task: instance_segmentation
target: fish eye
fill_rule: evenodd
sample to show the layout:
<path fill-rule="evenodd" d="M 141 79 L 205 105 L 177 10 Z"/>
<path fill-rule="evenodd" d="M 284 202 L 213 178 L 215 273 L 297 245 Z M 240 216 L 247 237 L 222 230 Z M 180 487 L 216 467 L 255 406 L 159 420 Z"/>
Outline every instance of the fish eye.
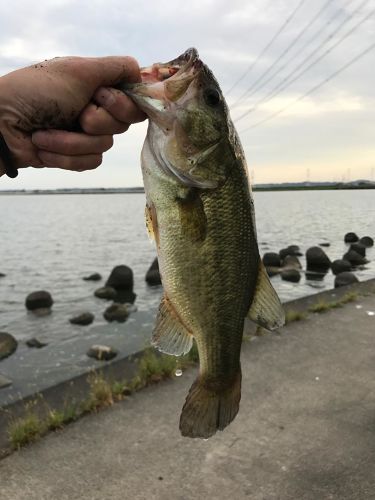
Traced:
<path fill-rule="evenodd" d="M 205 103 L 210 106 L 213 107 L 217 106 L 221 101 L 221 98 L 219 93 L 216 89 L 212 88 L 209 88 L 204 91 L 203 95 Z"/>

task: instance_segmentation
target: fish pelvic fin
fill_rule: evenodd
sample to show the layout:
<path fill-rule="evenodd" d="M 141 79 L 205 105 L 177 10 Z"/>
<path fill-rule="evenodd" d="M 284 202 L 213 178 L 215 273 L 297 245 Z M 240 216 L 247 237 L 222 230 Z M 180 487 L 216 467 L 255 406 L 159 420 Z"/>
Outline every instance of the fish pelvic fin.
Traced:
<path fill-rule="evenodd" d="M 240 366 L 233 384 L 222 391 L 211 390 L 205 386 L 204 381 L 199 377 L 192 385 L 184 404 L 180 418 L 180 430 L 182 435 L 186 437 L 207 439 L 215 434 L 218 430 L 222 430 L 232 422 L 238 413 L 241 396 L 241 369 Z"/>
<path fill-rule="evenodd" d="M 162 352 L 178 356 L 188 353 L 193 345 L 193 337 L 190 331 L 186 328 L 173 305 L 164 293 L 160 304 L 155 327 L 153 331 L 151 343 L 152 345 Z"/>
<path fill-rule="evenodd" d="M 274 330 L 284 325 L 285 321 L 285 312 L 277 294 L 270 281 L 266 270 L 262 262 L 260 262 L 259 267 L 258 278 L 254 298 L 249 311 L 247 317 L 259 325 L 269 330 Z"/>

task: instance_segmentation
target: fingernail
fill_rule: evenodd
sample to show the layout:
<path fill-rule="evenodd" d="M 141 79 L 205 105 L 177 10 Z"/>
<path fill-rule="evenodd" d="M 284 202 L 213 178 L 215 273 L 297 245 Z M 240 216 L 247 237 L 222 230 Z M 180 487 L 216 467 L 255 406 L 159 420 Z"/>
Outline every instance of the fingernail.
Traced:
<path fill-rule="evenodd" d="M 115 103 L 116 99 L 112 92 L 109 89 L 102 87 L 95 94 L 95 101 L 101 106 L 105 108 L 109 108 L 111 106 Z"/>
<path fill-rule="evenodd" d="M 49 135 L 48 131 L 44 131 L 40 130 L 33 133 L 31 137 L 32 142 L 35 146 L 43 148 L 48 146 L 49 142 Z"/>

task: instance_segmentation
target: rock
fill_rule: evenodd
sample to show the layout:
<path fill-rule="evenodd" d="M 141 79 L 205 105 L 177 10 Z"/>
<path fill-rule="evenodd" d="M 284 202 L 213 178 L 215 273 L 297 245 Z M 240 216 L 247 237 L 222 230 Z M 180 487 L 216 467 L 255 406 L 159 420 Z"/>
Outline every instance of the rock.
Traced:
<path fill-rule="evenodd" d="M 18 344 L 17 340 L 11 335 L 8 333 L 4 332 L 0 332 L 0 360 L 1 360 L 9 356 L 14 353 L 17 348 Z"/>
<path fill-rule="evenodd" d="M 330 247 L 331 244 L 328 242 L 322 242 L 324 243 L 319 243 L 319 246 L 324 247 Z"/>
<path fill-rule="evenodd" d="M 361 244 L 368 248 L 374 246 L 374 242 L 373 238 L 372 238 L 368 236 L 363 236 L 359 241 Z"/>
<path fill-rule="evenodd" d="M 359 242 L 357 243 L 351 244 L 349 250 L 352 250 L 356 252 L 363 257 L 367 256 L 366 255 L 366 247 L 360 243 Z"/>
<path fill-rule="evenodd" d="M 286 281 L 298 283 L 296 282 L 299 282 L 301 278 L 301 276 L 300 272 L 296 269 L 289 268 L 291 269 L 286 269 L 282 270 L 281 274 L 281 278 Z"/>
<path fill-rule="evenodd" d="M 331 263 L 330 260 L 324 251 L 318 246 L 312 247 L 308 249 L 306 253 L 307 271 L 311 272 L 320 273 L 326 273 L 330 267 Z"/>
<path fill-rule="evenodd" d="M 305 276 L 307 280 L 315 282 L 318 282 L 323 281 L 323 280 L 327 273 L 327 271 L 325 272 L 320 272 L 310 271 L 306 270 Z M 319 287 L 314 284 L 313 286 L 312 284 L 310 285 L 317 288 Z"/>
<path fill-rule="evenodd" d="M 348 232 L 350 233 L 345 234 L 344 238 L 344 242 L 347 243 L 353 243 L 358 241 L 359 239 L 357 235 L 353 232 Z"/>
<path fill-rule="evenodd" d="M 158 259 L 156 258 L 155 258 L 148 271 L 147 271 L 145 279 L 148 285 L 153 286 L 161 285 L 161 279 L 159 269 Z"/>
<path fill-rule="evenodd" d="M 7 274 L 1 273 L 0 274 L 0 278 L 7 276 L 5 275 Z"/>
<path fill-rule="evenodd" d="M 304 255 L 300 252 L 300 250 L 299 246 L 295 245 L 291 245 L 286 248 L 281 249 L 279 253 L 280 257 L 282 261 L 284 260 L 286 256 L 290 255 L 291 256 L 300 256 Z"/>
<path fill-rule="evenodd" d="M 69 319 L 70 324 L 85 326 L 90 325 L 94 320 L 95 315 L 89 312 L 86 312 Z"/>
<path fill-rule="evenodd" d="M 348 285 L 359 282 L 358 278 L 351 272 L 342 272 L 335 277 L 334 286 L 336 288 L 343 286 Z"/>
<path fill-rule="evenodd" d="M 115 289 L 111 287 L 102 287 L 96 290 L 95 289 L 94 295 L 100 299 L 113 300 L 116 298 L 117 293 Z"/>
<path fill-rule="evenodd" d="M 348 261 L 350 262 L 352 266 L 358 266 L 368 263 L 367 259 L 362 256 L 355 251 L 353 250 L 349 250 L 345 255 L 344 253 L 343 259 Z"/>
<path fill-rule="evenodd" d="M 88 276 L 84 277 L 83 276 L 83 280 L 88 281 L 99 281 L 103 278 L 102 277 L 99 273 L 94 273 Z"/>
<path fill-rule="evenodd" d="M 94 345 L 87 351 L 87 356 L 96 359 L 100 361 L 107 361 L 112 359 L 117 356 L 117 351 L 114 349 L 108 346 L 100 345 Z"/>
<path fill-rule="evenodd" d="M 278 274 L 280 274 L 281 270 L 281 268 L 277 267 L 267 266 L 266 269 L 267 273 L 269 277 L 272 277 Z"/>
<path fill-rule="evenodd" d="M 348 260 L 338 259 L 334 261 L 333 261 L 331 265 L 331 268 L 334 275 L 337 275 L 343 272 L 347 272 L 351 271 L 351 264 Z"/>
<path fill-rule="evenodd" d="M 106 309 L 103 315 L 106 320 L 110 322 L 114 321 L 121 322 L 125 322 L 127 318 L 129 315 L 129 309 L 127 305 L 125 304 L 118 303 L 114 303 Z"/>
<path fill-rule="evenodd" d="M 272 252 L 268 252 L 264 254 L 262 259 L 263 263 L 266 267 L 275 267 L 277 268 L 281 266 L 281 261 L 280 256 L 278 253 Z"/>
<path fill-rule="evenodd" d="M 12 383 L 12 381 L 4 376 L 0 374 L 0 389 L 10 386 Z"/>
<path fill-rule="evenodd" d="M 302 269 L 302 266 L 297 256 L 289 255 L 287 255 L 284 260 L 283 263 L 283 268 L 286 269 L 298 269 L 296 270 Z"/>
<path fill-rule="evenodd" d="M 26 341 L 26 345 L 31 348 L 37 348 L 39 349 L 44 347 L 48 345 L 47 343 L 41 342 L 36 338 L 35 337 Z"/>
<path fill-rule="evenodd" d="M 50 309 L 53 304 L 53 300 L 50 293 L 46 291 L 36 291 L 29 294 L 26 298 L 25 305 L 28 310 L 33 311 L 40 309 Z"/>
<path fill-rule="evenodd" d="M 123 303 L 127 302 L 132 303 L 135 301 L 136 295 L 133 291 L 133 273 L 131 269 L 127 266 L 123 265 L 119 265 L 114 268 L 111 273 L 105 285 L 111 287 L 116 290 L 117 294 L 116 301 Z"/>

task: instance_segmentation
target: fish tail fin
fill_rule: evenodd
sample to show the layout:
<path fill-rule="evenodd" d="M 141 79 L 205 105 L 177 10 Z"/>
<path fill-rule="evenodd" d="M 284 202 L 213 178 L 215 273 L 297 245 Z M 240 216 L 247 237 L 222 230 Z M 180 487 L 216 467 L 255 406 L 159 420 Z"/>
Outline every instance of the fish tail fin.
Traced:
<path fill-rule="evenodd" d="M 180 419 L 180 431 L 183 436 L 195 438 L 208 438 L 216 433 L 217 430 L 223 430 L 235 417 L 239 410 L 239 405 L 241 397 L 241 370 L 240 367 L 238 373 L 232 385 L 224 390 L 219 392 L 206 387 L 203 381 L 199 377 L 192 385 L 183 407 Z"/>

